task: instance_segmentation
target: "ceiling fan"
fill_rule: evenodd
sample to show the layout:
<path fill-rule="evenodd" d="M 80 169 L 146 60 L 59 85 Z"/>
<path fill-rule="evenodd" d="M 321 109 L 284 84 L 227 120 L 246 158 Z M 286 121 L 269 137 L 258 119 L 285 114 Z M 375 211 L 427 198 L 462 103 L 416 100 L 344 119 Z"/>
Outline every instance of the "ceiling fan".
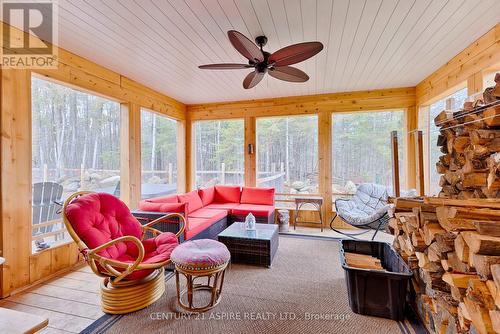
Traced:
<path fill-rule="evenodd" d="M 267 42 L 267 37 L 263 36 L 258 36 L 255 40 L 256 44 L 239 32 L 231 29 L 228 33 L 229 39 L 234 48 L 248 60 L 248 64 L 229 63 L 202 65 L 198 67 L 201 69 L 224 70 L 229 69 L 239 69 L 254 68 L 254 71 L 248 74 L 243 81 L 243 88 L 248 89 L 255 87 L 262 79 L 266 73 L 277 79 L 292 82 L 306 82 L 310 77 L 302 71 L 294 67 L 289 66 L 303 61 L 319 53 L 323 48 L 323 44 L 319 42 L 307 42 L 291 45 L 283 48 L 271 54 L 263 49 Z"/>

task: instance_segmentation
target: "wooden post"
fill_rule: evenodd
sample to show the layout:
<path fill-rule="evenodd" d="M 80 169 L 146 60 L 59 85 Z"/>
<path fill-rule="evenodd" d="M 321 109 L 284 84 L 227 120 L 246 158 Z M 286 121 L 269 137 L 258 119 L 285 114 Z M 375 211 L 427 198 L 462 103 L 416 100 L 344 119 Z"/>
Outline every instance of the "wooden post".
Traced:
<path fill-rule="evenodd" d="M 319 112 L 318 117 L 318 144 L 319 182 L 319 191 L 320 195 L 323 199 L 323 225 L 328 226 L 333 216 L 332 207 L 332 112 L 329 110 Z"/>
<path fill-rule="evenodd" d="M 392 160 L 392 164 L 393 186 L 394 194 L 397 198 L 398 197 L 400 196 L 400 192 L 399 169 L 399 163 L 398 146 L 398 142 L 397 131 L 392 131 L 391 134 L 391 146 L 392 152 L 391 152 Z"/>
<path fill-rule="evenodd" d="M 188 190 L 191 183 L 190 180 L 191 175 L 190 172 L 191 165 L 190 160 L 192 156 L 190 150 L 191 150 L 191 146 L 188 141 L 188 133 L 187 128 L 191 126 L 188 120 L 183 121 L 179 120 L 177 123 L 177 176 L 176 180 L 177 184 L 177 193 L 184 193 Z M 190 130 L 189 135 L 190 137 Z"/>
<path fill-rule="evenodd" d="M 449 98 L 445 100 L 445 109 L 448 110 L 453 110 L 455 99 L 453 98 Z"/>
<path fill-rule="evenodd" d="M 406 163 L 403 167 L 405 171 L 405 176 L 406 182 L 405 187 L 408 189 L 416 188 L 416 173 L 415 146 L 415 138 L 414 133 L 418 128 L 418 120 L 419 114 L 414 106 L 405 109 L 405 123 L 406 141 L 406 145 L 405 149 L 406 155 L 405 157 Z"/>
<path fill-rule="evenodd" d="M 132 209 L 136 208 L 141 198 L 141 117 L 140 106 L 130 103 L 121 103 L 121 132 L 120 136 L 121 144 L 121 152 L 120 156 L 121 162 L 120 189 L 120 198 Z"/>
<path fill-rule="evenodd" d="M 415 151 L 416 157 L 415 159 L 417 163 L 417 167 L 416 171 L 417 177 L 417 187 L 419 196 L 424 196 L 425 192 L 424 172 L 424 168 L 423 137 L 423 131 L 418 131 L 413 133 L 416 137 L 416 142 L 415 140 L 416 147 Z"/>
<path fill-rule="evenodd" d="M 221 163 L 221 167 L 220 180 L 220 184 L 225 184 L 225 172 L 226 168 L 225 167 L 225 163 Z"/>
<path fill-rule="evenodd" d="M 244 185 L 251 187 L 255 187 L 257 182 L 256 159 L 256 117 L 245 117 L 244 124 L 244 142 L 245 146 L 244 163 Z"/>

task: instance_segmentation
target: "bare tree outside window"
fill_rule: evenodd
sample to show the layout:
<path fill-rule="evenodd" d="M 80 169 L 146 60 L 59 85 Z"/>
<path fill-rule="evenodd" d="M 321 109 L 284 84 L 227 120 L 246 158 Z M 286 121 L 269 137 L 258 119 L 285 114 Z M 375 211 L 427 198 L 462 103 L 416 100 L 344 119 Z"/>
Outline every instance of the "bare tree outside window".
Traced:
<path fill-rule="evenodd" d="M 274 187 L 277 193 L 304 194 L 318 194 L 318 116 L 295 116 L 293 117 L 284 117 L 262 118 L 257 119 L 257 186 L 266 187 Z"/>
<path fill-rule="evenodd" d="M 52 82 L 33 77 L 32 82 L 32 181 L 33 185 L 32 212 L 34 249 L 41 248 L 67 241 L 68 237 L 57 211 L 59 207 L 54 203 L 65 199 L 74 192 L 84 190 L 106 192 L 119 195 L 120 167 L 120 107 L 118 103 Z"/>
<path fill-rule="evenodd" d="M 391 142 L 390 137 L 391 131 L 396 130 L 398 134 L 399 148 L 400 183 L 402 189 L 405 189 L 405 144 L 406 136 L 404 124 L 404 111 L 377 111 L 371 112 L 337 113 L 333 115 L 332 128 L 333 153 L 332 158 L 333 173 L 332 190 L 334 195 L 351 194 L 356 191 L 356 185 L 364 182 L 381 184 L 392 188 Z"/>
<path fill-rule="evenodd" d="M 195 181 L 196 187 L 205 187 L 212 186 L 216 184 L 226 184 L 243 185 L 244 181 L 244 120 L 216 120 L 214 121 L 199 121 L 194 123 L 195 171 Z"/>
<path fill-rule="evenodd" d="M 177 121 L 148 110 L 142 108 L 141 113 L 141 176 L 142 180 L 141 189 L 141 198 L 148 198 L 162 196 L 176 193 L 177 189 Z"/>

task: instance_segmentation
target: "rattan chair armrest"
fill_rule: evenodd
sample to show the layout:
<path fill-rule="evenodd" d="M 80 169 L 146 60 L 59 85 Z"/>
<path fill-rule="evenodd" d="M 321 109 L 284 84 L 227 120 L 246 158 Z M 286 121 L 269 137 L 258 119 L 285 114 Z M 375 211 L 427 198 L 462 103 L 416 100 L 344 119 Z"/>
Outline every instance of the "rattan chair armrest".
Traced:
<path fill-rule="evenodd" d="M 115 276 L 114 282 L 118 282 L 120 281 L 131 273 L 140 265 L 144 258 L 145 252 L 144 246 L 138 238 L 133 236 L 122 236 L 97 247 L 88 251 L 87 254 L 88 257 L 91 262 L 90 264 L 93 270 L 97 272 L 97 268 L 95 263 L 96 259 L 100 265 L 107 271 Z M 138 255 L 136 259 L 133 263 L 128 263 L 120 261 L 107 258 L 97 254 L 97 253 L 118 243 L 129 241 L 133 243 L 137 246 L 138 250 Z M 126 269 L 122 272 L 119 271 L 112 267 L 120 267 Z"/>
<path fill-rule="evenodd" d="M 176 234 L 177 238 L 181 236 L 184 231 L 186 223 L 185 217 L 182 215 L 178 213 L 169 213 L 144 225 L 143 224 L 143 229 L 146 230 L 159 223 L 165 222 L 169 219 L 173 217 L 177 217 L 180 218 L 180 226 L 179 230 Z"/>

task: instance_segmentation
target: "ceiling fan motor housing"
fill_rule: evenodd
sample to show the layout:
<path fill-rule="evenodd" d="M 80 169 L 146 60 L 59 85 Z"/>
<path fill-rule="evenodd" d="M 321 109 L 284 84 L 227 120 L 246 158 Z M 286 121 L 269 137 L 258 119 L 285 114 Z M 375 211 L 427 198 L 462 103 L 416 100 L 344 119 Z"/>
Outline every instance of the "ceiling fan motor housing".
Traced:
<path fill-rule="evenodd" d="M 263 46 L 265 46 L 268 40 L 266 36 L 257 36 L 255 39 L 256 44 L 260 46 L 261 50 Z"/>

